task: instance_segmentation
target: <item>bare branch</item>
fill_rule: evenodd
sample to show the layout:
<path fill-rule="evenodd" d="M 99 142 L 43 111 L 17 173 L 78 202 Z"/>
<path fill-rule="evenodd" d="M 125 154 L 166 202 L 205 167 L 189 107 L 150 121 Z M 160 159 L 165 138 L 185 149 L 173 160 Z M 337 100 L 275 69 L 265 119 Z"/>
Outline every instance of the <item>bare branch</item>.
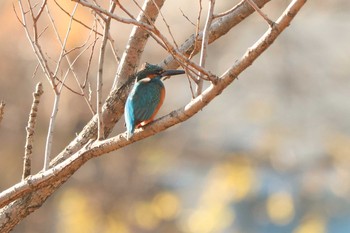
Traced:
<path fill-rule="evenodd" d="M 119 8 L 125 12 L 131 19 L 135 19 L 135 17 L 121 4 L 120 4 L 119 0 L 112 0 L 116 3 L 114 4 L 117 4 Z M 134 0 L 134 4 L 135 3 L 137 4 L 135 1 L 136 0 Z"/>
<path fill-rule="evenodd" d="M 73 19 L 73 20 L 78 23 L 82 26 L 89 30 L 91 30 L 98 34 L 100 36 L 102 36 L 102 33 L 99 32 L 86 24 L 80 20 L 75 18 L 74 16 Z M 58 0 L 54 0 L 55 4 L 59 7 L 61 11 L 65 13 L 68 17 L 71 17 L 71 14 L 60 5 L 57 1 Z"/>
<path fill-rule="evenodd" d="M 71 14 L 71 16 L 64 39 L 61 47 L 61 51 L 59 56 L 58 59 L 55 70 L 53 74 L 54 77 L 56 77 L 62 61 L 63 57 L 65 57 L 65 54 L 67 42 L 71 31 L 73 21 L 73 17 L 77 9 L 78 5 L 77 3 L 76 3 Z M 52 23 L 54 24 L 54 21 L 49 11 L 47 11 L 48 13 L 48 15 Z M 63 86 L 61 83 L 61 86 L 59 90 L 60 93 L 61 91 Z M 56 28 L 55 25 L 54 28 Z M 59 39 L 60 41 L 60 38 Z"/>
<path fill-rule="evenodd" d="M 44 167 L 43 169 L 46 170 L 48 169 L 51 158 L 51 151 L 53 140 L 54 131 L 56 119 L 58 111 L 58 106 L 60 98 L 60 94 L 55 94 L 54 96 L 54 100 L 52 112 L 50 118 L 49 125 L 46 142 L 45 148 L 45 152 Z"/>
<path fill-rule="evenodd" d="M 167 28 L 168 32 L 172 39 L 174 44 L 178 50 L 178 46 L 172 32 L 171 31 L 169 24 L 168 25 L 167 21 L 162 13 L 160 8 L 155 4 L 159 13 L 160 14 L 163 21 Z M 155 1 L 153 0 L 152 0 L 153 2 Z"/>
<path fill-rule="evenodd" d="M 254 1 L 250 0 L 246 0 L 254 9 L 257 13 L 261 15 L 267 23 L 271 26 L 275 23 L 274 22 L 268 18 L 268 16 L 262 12 L 258 6 L 256 5 Z"/>
<path fill-rule="evenodd" d="M 226 14 L 219 18 L 214 22 L 210 28 L 209 37 L 209 44 L 213 42 L 228 32 L 235 26 L 255 11 L 245 0 L 243 0 L 235 6 L 234 9 L 230 10 L 230 13 Z M 194 34 L 179 47 L 179 51 L 187 57 L 193 56 L 199 52 L 199 48 L 196 45 L 196 39 L 201 40 L 203 36 L 203 32 L 200 32 L 198 38 Z M 178 61 L 171 55 L 170 55 L 162 61 L 160 65 L 166 68 L 175 68 L 179 66 Z M 260 7 L 264 6 L 264 5 L 271 0 L 255 0 L 255 3 Z"/>
<path fill-rule="evenodd" d="M 196 24 L 191 21 L 188 16 L 184 13 L 182 9 L 180 7 L 180 11 L 185 19 L 191 24 L 194 26 L 196 26 Z"/>
<path fill-rule="evenodd" d="M 105 53 L 106 46 L 110 27 L 111 19 L 109 16 L 105 21 L 103 37 L 100 50 L 99 58 L 99 62 L 97 78 L 97 105 L 96 110 L 97 108 L 98 124 L 98 140 L 100 140 L 104 139 L 104 125 L 102 115 L 102 99 L 103 73 L 103 69 Z M 115 1 L 111 1 L 110 6 L 109 12 L 113 13 L 116 6 L 116 5 Z"/>
<path fill-rule="evenodd" d="M 26 130 L 27 133 L 26 140 L 24 158 L 23 168 L 22 179 L 23 180 L 30 175 L 31 175 L 31 158 L 34 140 L 35 127 L 36 123 L 38 108 L 40 102 L 40 98 L 43 93 L 43 87 L 41 83 L 40 82 L 36 85 L 36 89 L 33 95 L 33 102 L 31 108 L 27 125 Z"/>
<path fill-rule="evenodd" d="M 64 47 L 64 43 L 59 35 L 56 25 L 52 16 L 49 8 L 47 6 L 47 14 L 49 15 L 49 19 L 51 23 L 54 32 L 59 43 L 60 43 L 61 49 L 63 49 L 64 53 L 62 56 L 64 56 L 69 66 L 67 71 L 64 77 L 65 80 L 69 72 L 72 72 L 74 78 L 77 84 L 80 89 L 80 93 L 67 86 L 64 81 L 61 81 L 57 76 L 56 79 L 62 85 L 61 88 L 64 87 L 66 88 L 75 94 L 79 94 L 78 95 L 83 97 L 89 108 L 93 115 L 94 111 L 91 103 L 86 96 L 84 89 L 80 83 L 76 73 L 74 69 L 74 64 L 77 60 L 91 45 L 86 46 L 91 36 L 92 32 L 95 32 L 95 36 L 97 31 L 93 28 L 91 29 L 89 34 L 87 38 L 83 44 L 79 46 L 73 48 L 69 51 L 67 51 Z M 85 47 L 76 57 L 72 63 L 68 55 L 70 52 Z M 74 17 L 74 16 L 73 13 L 70 17 L 71 21 Z M 92 44 L 94 48 L 94 46 L 96 42 L 96 38 L 95 40 Z"/>
<path fill-rule="evenodd" d="M 216 18 L 220 18 L 227 15 L 232 13 L 236 8 L 236 6 L 235 6 L 230 9 L 224 12 L 218 14 L 214 14 L 214 20 Z"/>
<path fill-rule="evenodd" d="M 191 53 L 190 53 L 188 57 L 190 58 L 188 59 L 192 59 L 192 56 L 193 58 L 195 52 L 198 47 L 197 46 L 199 37 L 200 25 L 202 9 L 202 0 L 197 1 L 199 2 L 199 8 L 196 24 L 195 38 L 194 45 L 195 50 L 194 48 Z"/>
<path fill-rule="evenodd" d="M 43 11 L 46 6 L 47 2 L 47 0 L 43 0 L 42 4 L 39 9 L 39 11 L 35 17 L 33 18 L 36 20 L 38 20 L 40 17 Z"/>
<path fill-rule="evenodd" d="M 0 124 L 3 118 L 5 106 L 6 105 L 4 101 L 0 101 Z"/>
<path fill-rule="evenodd" d="M 56 119 L 58 111 L 58 106 L 60 98 L 60 95 L 65 83 L 66 77 L 64 77 L 61 83 L 61 85 L 58 89 L 55 85 L 53 86 L 54 96 L 54 102 L 52 112 L 50 118 L 48 131 L 45 148 L 44 170 L 48 169 L 51 158 L 51 150 L 53 141 L 54 129 Z M 71 15 L 72 15 L 68 25 L 67 31 L 63 42 L 61 47 L 61 51 L 59 56 L 58 59 L 55 70 L 52 76 L 57 78 L 57 74 L 59 70 L 61 62 L 64 56 L 66 46 L 70 33 L 73 20 L 72 18 L 74 14 L 76 11 L 78 4 L 75 4 Z M 50 18 L 51 22 L 54 22 L 49 10 L 47 10 L 48 17 Z"/>
<path fill-rule="evenodd" d="M 201 48 L 199 66 L 200 66 L 204 68 L 205 66 L 206 59 L 207 55 L 207 49 L 209 42 L 208 43 L 209 35 L 209 30 L 212 23 L 214 12 L 215 0 L 209 0 L 209 4 L 208 11 L 207 19 L 203 30 L 203 35 Z M 200 72 L 198 75 L 198 83 L 196 89 L 196 96 L 200 95 L 202 92 L 203 86 L 203 82 L 202 75 Z"/>
<path fill-rule="evenodd" d="M 175 58 L 183 63 L 204 74 L 209 78 L 213 76 L 207 71 L 195 63 L 191 61 L 186 57 L 168 41 L 166 37 L 160 33 L 160 32 L 154 25 L 146 24 L 139 20 L 127 19 L 121 17 L 117 15 L 111 13 L 93 4 L 80 0 L 73 0 L 77 2 L 78 2 L 82 5 L 90 8 L 94 10 L 98 13 L 108 16 L 120 22 L 128 24 L 133 24 L 142 28 L 147 31 L 151 33 L 151 35 L 155 36 L 154 38 L 159 44 L 160 40 L 164 45 L 166 50 Z M 117 72 L 117 80 L 119 78 L 118 77 L 122 77 L 126 78 L 128 76 L 119 76 L 118 74 L 121 72 Z M 113 90 L 116 86 L 117 85 L 113 85 Z M 149 0 L 146 2 L 151 1 L 153 0 Z M 122 62 L 120 65 L 123 64 Z M 113 83 L 116 84 L 116 82 Z"/>
<path fill-rule="evenodd" d="M 23 28 L 24 28 L 28 41 L 29 41 L 32 48 L 43 71 L 45 75 L 52 87 L 53 88 L 55 88 L 55 84 L 54 79 L 51 74 L 53 74 L 52 73 L 49 66 L 44 54 L 38 41 L 37 28 L 37 23 L 38 17 L 36 20 L 35 18 L 32 11 L 32 7 L 29 0 L 28 2 L 30 9 L 31 15 L 32 15 L 34 35 L 32 36 L 28 28 L 26 16 L 26 12 L 23 6 L 22 1 L 23 0 L 18 0 L 18 2 L 21 14 L 22 20 L 21 20 Z"/>
<path fill-rule="evenodd" d="M 149 24 L 133 19 L 127 19 L 114 14 L 113 14 L 107 10 L 100 7 L 96 5 L 83 0 L 71 0 L 78 3 L 83 6 L 87 7 L 95 11 L 95 13 L 100 14 L 103 19 L 103 15 L 108 16 L 114 19 L 119 22 L 127 24 L 131 24 L 142 27 L 148 29 L 152 29 Z"/>
<path fill-rule="evenodd" d="M 13 10 L 17 19 L 22 26 L 23 27 L 25 27 L 25 25 L 20 18 L 16 10 L 14 3 L 11 5 L 13 6 Z"/>
<path fill-rule="evenodd" d="M 149 34 L 144 28 L 139 25 L 135 25 L 132 30 L 125 50 L 120 61 L 117 72 L 112 89 L 118 88 L 134 73 L 140 62 L 141 55 L 148 40 Z M 154 22 L 159 14 L 158 8 L 161 8 L 165 0 L 157 0 L 155 1 L 157 8 L 152 0 L 147 0 L 144 4 L 140 13 L 136 20 L 144 23 L 149 22 Z"/>
<path fill-rule="evenodd" d="M 88 80 L 91 64 L 94 52 L 94 51 L 96 44 L 96 43 L 98 39 L 95 33 L 95 38 L 91 48 L 91 52 L 89 57 L 87 66 L 86 70 L 85 77 L 83 84 L 80 86 L 84 89 L 86 86 Z"/>

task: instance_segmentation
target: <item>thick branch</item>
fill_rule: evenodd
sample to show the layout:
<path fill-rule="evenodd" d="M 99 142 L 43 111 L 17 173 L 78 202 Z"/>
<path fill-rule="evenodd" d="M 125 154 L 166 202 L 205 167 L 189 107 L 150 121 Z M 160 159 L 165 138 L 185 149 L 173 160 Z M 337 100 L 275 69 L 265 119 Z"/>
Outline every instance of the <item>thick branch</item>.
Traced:
<path fill-rule="evenodd" d="M 119 88 L 123 83 L 125 83 L 129 76 L 131 76 L 139 65 L 141 56 L 150 34 L 141 27 L 137 26 L 134 26 L 130 35 L 128 43 L 124 52 L 121 59 L 113 85 L 113 89 Z M 138 21 L 146 23 L 149 21 L 154 22 L 158 16 L 159 12 L 158 10 L 163 6 L 165 0 L 147 0 L 144 4 L 140 13 L 137 18 L 137 22 Z M 157 6 L 154 5 L 157 4 Z"/>

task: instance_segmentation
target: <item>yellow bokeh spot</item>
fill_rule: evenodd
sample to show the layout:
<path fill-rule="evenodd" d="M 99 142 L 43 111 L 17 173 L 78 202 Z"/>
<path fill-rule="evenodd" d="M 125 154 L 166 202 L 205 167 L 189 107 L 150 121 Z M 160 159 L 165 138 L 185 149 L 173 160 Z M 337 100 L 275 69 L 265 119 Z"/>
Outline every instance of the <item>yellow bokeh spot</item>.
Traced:
<path fill-rule="evenodd" d="M 159 219 L 155 214 L 153 210 L 153 208 L 151 204 L 146 202 L 138 202 L 134 207 L 133 214 L 136 224 L 141 228 L 145 229 L 146 230 L 151 230 L 155 229 L 158 225 L 159 223 Z"/>
<path fill-rule="evenodd" d="M 57 225 L 59 226 L 59 231 L 57 232 L 74 233 L 78 232 L 91 233 L 96 232 L 96 229 L 98 220 L 97 215 L 89 202 L 89 200 L 85 194 L 77 190 L 73 189 L 69 189 L 64 192 L 59 201 L 59 221 Z"/>
<path fill-rule="evenodd" d="M 214 168 L 210 173 L 208 182 L 207 187 L 203 196 L 203 201 L 216 200 L 220 200 L 228 202 L 233 201 L 239 201 L 246 197 L 250 192 L 252 188 L 254 180 L 254 172 L 252 167 L 250 163 L 244 159 L 237 159 L 237 161 L 232 162 L 228 163 L 224 163 Z"/>
<path fill-rule="evenodd" d="M 320 217 L 313 217 L 311 218 L 306 220 L 299 226 L 292 232 L 294 233 L 325 233 L 326 231 L 326 224 L 324 219 Z"/>
<path fill-rule="evenodd" d="M 327 141 L 328 153 L 334 158 L 337 163 L 337 165 L 346 166 L 350 164 L 350 137 L 347 135 L 345 135 L 337 133 L 338 134 L 332 134 Z"/>
<path fill-rule="evenodd" d="M 106 221 L 106 228 L 104 232 L 107 233 L 117 233 L 115 232 L 122 233 L 130 233 L 130 231 L 127 225 L 123 222 L 119 220 L 118 220 L 114 217 L 108 217 Z"/>
<path fill-rule="evenodd" d="M 193 213 L 189 216 L 187 224 L 187 231 L 191 233 L 200 233 L 219 232 L 226 228 L 232 224 L 234 220 L 234 212 L 226 206 L 220 205 L 213 205 L 208 206 L 204 206 L 201 208 L 196 209 Z"/>
<path fill-rule="evenodd" d="M 153 208 L 154 212 L 158 218 L 166 220 L 174 219 L 177 215 L 180 209 L 180 204 L 181 204 L 179 199 L 175 194 L 168 192 L 161 192 L 156 195 L 153 200 L 152 203 Z"/>
<path fill-rule="evenodd" d="M 295 213 L 293 200 L 291 195 L 289 194 L 291 193 L 283 192 L 278 192 L 269 196 L 266 203 L 267 213 L 271 221 L 276 224 L 283 225 L 288 224 L 293 218 Z"/>

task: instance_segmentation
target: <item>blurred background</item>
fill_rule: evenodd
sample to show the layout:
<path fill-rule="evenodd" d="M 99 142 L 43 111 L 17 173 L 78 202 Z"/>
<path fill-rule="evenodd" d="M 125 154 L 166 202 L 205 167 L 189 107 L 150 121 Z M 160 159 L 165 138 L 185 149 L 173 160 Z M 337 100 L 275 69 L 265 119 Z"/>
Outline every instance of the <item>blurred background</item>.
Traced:
<path fill-rule="evenodd" d="M 350 2 L 346 0 L 330 1 L 308 1 L 292 23 L 270 48 L 228 88 L 210 104 L 191 119 L 166 131 L 117 151 L 89 161 L 38 210 L 19 224 L 13 232 L 30 233 L 62 232 L 69 233 L 111 232 L 124 233 L 138 232 L 195 233 L 345 233 L 350 232 L 350 47 Z M 37 62 L 15 13 L 10 0 L 2 0 L 0 4 L 0 82 L 0 99 L 6 102 L 5 116 L 0 125 L 0 190 L 4 190 L 19 181 L 21 177 L 25 139 L 25 129 L 36 83 L 43 82 L 45 92 L 41 99 L 34 148 L 33 169 L 35 173 L 41 170 L 43 163 L 43 153 L 49 118 L 52 109 L 53 97 L 52 91 L 40 70 L 33 76 Z M 209 47 L 207 64 L 208 69 L 220 76 L 267 30 L 267 23 L 255 13 Z M 62 94 L 54 138 L 53 151 L 55 155 L 65 147 L 91 118 L 91 114 L 83 99 L 66 89 Z M 179 0 L 166 2 L 162 10 L 179 45 L 196 29 L 183 15 L 196 23 L 198 2 Z M 159 115 L 163 115 L 188 103 L 192 99 L 188 81 L 184 76 L 166 80 L 167 96 Z M 113 23 L 111 30 L 119 56 L 123 51 L 132 26 Z M 104 98 L 108 95 L 117 67 L 114 57 L 108 48 L 104 76 Z M 151 39 L 142 58 L 142 62 L 159 63 L 167 54 Z M 59 46 L 51 29 L 42 36 L 42 44 L 53 65 Z M 68 45 L 70 49 L 83 43 L 90 31 L 74 23 Z M 69 19 L 54 3 L 49 3 L 61 36 L 65 33 Z M 269 2 L 263 9 L 274 21 L 290 2 L 286 0 Z M 76 63 L 76 69 L 83 81 L 89 56 L 88 52 Z M 223 12 L 240 1 L 217 1 L 215 13 Z M 92 62 L 89 79 L 93 91 L 95 89 L 97 61 L 96 55 Z M 92 22 L 90 11 L 79 6 L 77 17 L 88 23 Z M 132 2 L 124 1 L 123 5 L 136 15 L 137 7 Z M 112 135 L 125 131 L 124 122 L 119 122 Z M 60 4 L 70 12 L 73 6 L 71 2 L 60 0 Z M 42 29 L 50 25 L 46 17 L 39 25 Z M 160 17 L 156 23 L 163 30 L 167 30 Z M 74 79 L 70 76 L 67 84 L 76 89 Z M 203 0 L 203 21 L 208 4 Z M 99 48 L 97 43 L 95 56 Z"/>

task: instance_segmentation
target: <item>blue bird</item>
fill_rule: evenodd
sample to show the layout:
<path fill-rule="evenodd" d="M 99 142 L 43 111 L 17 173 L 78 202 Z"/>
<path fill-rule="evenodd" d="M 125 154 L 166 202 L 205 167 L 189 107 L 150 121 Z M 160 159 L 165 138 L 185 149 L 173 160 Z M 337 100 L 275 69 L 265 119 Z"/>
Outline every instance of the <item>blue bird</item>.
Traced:
<path fill-rule="evenodd" d="M 186 73 L 182 70 L 165 70 L 159 66 L 146 63 L 144 68 L 136 74 L 136 78 L 135 83 L 128 97 L 126 102 L 124 111 L 127 130 L 127 139 L 129 139 L 133 136 L 135 129 L 145 125 L 153 121 L 154 118 L 163 103 L 165 96 L 165 88 L 163 83 L 161 79 L 164 77 Z"/>

